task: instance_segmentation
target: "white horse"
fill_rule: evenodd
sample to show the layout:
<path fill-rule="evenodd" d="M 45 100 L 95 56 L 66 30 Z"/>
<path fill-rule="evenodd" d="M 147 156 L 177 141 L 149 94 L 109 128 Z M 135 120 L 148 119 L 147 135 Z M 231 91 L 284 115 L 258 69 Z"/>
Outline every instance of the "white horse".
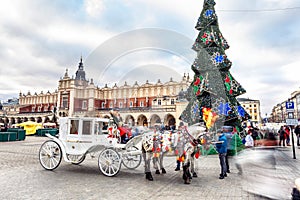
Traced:
<path fill-rule="evenodd" d="M 182 127 L 176 132 L 166 131 L 162 133 L 158 131 L 154 131 L 145 133 L 142 141 L 142 148 L 143 156 L 145 163 L 145 169 L 146 179 L 152 181 L 153 179 L 150 169 L 150 163 L 153 156 L 153 165 L 156 170 L 156 174 L 160 173 L 159 168 L 161 169 L 162 173 L 166 173 L 163 164 L 163 158 L 165 153 L 170 152 L 180 157 L 183 163 L 183 178 L 185 184 L 189 184 L 192 178 L 191 173 L 192 171 L 193 176 L 197 177 L 195 170 L 194 159 L 194 155 L 199 151 L 199 147 L 201 144 L 201 137 L 205 136 L 206 127 L 200 124 L 196 124 L 188 127 Z M 189 171 L 191 166 L 191 172 Z M 158 168 L 158 164 L 160 165 Z"/>

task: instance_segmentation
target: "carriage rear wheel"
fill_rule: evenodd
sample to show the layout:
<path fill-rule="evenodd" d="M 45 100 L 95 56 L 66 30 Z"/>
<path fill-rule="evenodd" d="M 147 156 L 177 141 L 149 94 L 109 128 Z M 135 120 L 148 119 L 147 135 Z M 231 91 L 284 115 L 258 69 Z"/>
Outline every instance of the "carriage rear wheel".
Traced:
<path fill-rule="evenodd" d="M 104 175 L 109 176 L 114 176 L 119 173 L 121 166 L 122 161 L 120 155 L 115 150 L 108 148 L 109 149 L 105 149 L 99 153 L 98 164 L 100 170 Z"/>
<path fill-rule="evenodd" d="M 123 153 L 122 157 L 122 161 L 124 166 L 129 169 L 135 169 L 140 165 L 142 158 L 141 154 L 134 155 L 130 155 L 130 151 L 136 151 L 139 149 L 135 146 L 132 146 L 125 150 L 128 152 Z"/>
<path fill-rule="evenodd" d="M 61 148 L 58 144 L 58 143 L 52 140 L 47 140 L 49 141 L 45 141 L 41 146 L 39 152 L 39 159 L 41 166 L 47 170 L 52 170 L 56 169 L 59 165 L 61 161 L 62 157 L 62 153 Z"/>

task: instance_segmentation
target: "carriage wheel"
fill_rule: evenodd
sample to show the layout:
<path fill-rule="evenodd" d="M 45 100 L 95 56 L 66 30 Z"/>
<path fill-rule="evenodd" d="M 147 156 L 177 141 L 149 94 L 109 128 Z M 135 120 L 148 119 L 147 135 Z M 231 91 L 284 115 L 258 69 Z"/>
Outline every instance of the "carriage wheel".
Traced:
<path fill-rule="evenodd" d="M 98 165 L 100 170 L 104 175 L 109 176 L 114 176 L 119 173 L 121 167 L 121 163 L 122 161 L 120 156 L 115 150 L 111 149 L 104 149 L 99 155 L 98 161 Z"/>
<path fill-rule="evenodd" d="M 49 141 L 45 141 L 41 146 L 39 152 L 39 159 L 41 166 L 47 170 L 52 170 L 56 169 L 59 165 L 61 161 L 62 157 L 62 153 L 61 148 L 58 144 L 58 143 L 52 140 L 47 140 Z"/>
<path fill-rule="evenodd" d="M 136 155 L 133 155 L 123 154 L 122 159 L 123 164 L 126 168 L 130 169 L 134 169 L 138 167 L 140 164 L 142 160 L 142 156 L 140 154 Z M 129 152 L 131 151 L 135 151 L 139 149 L 138 148 L 134 146 L 132 146 L 125 150 Z"/>
<path fill-rule="evenodd" d="M 75 155 L 67 154 L 68 159 L 70 160 L 72 164 L 77 165 L 81 164 L 85 159 L 87 157 L 84 155 Z"/>

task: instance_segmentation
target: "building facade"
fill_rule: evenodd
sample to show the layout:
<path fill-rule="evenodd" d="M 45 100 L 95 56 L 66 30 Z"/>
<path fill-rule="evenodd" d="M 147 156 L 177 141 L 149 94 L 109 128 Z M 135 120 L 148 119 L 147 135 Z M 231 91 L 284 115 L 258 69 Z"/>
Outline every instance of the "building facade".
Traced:
<path fill-rule="evenodd" d="M 261 117 L 260 106 L 260 102 L 259 100 L 255 100 L 247 98 L 237 98 L 238 101 L 243 107 L 251 116 L 251 122 L 257 123 L 260 124 L 262 122 Z"/>
<path fill-rule="evenodd" d="M 286 107 L 286 103 L 289 102 L 293 102 L 294 104 L 293 118 L 298 120 L 299 122 L 300 120 L 300 90 L 296 91 L 295 91 L 292 93 L 290 98 L 280 103 L 273 107 L 271 117 L 272 121 L 278 123 L 285 123 L 287 118 L 289 118 L 292 116 L 288 116 L 288 112 L 289 113 L 292 111 L 287 111 Z"/>
<path fill-rule="evenodd" d="M 51 93 L 50 92 L 37 94 L 25 93 L 20 92 L 19 99 L 18 112 L 14 114 L 10 113 L 6 118 L 5 123 L 18 123 L 29 120 L 39 122 L 46 122 L 53 121 L 54 113 L 58 117 L 72 116 L 85 117 L 83 116 L 94 117 L 109 117 L 109 110 L 118 110 L 125 124 L 134 125 L 141 125 L 152 126 L 158 123 L 162 123 L 169 126 L 179 124 L 179 117 L 188 102 L 178 100 L 178 94 L 188 88 L 191 83 L 189 76 L 184 75 L 180 81 L 174 81 L 171 77 L 168 82 L 163 83 L 159 80 L 155 83 L 151 83 L 146 79 L 144 84 L 135 82 L 132 86 L 125 82 L 123 85 L 115 85 L 110 87 L 106 84 L 102 89 L 93 84 L 93 79 L 87 80 L 82 60 L 81 58 L 74 78 L 70 77 L 67 69 L 64 75 L 59 81 L 58 88 L 55 92 Z"/>

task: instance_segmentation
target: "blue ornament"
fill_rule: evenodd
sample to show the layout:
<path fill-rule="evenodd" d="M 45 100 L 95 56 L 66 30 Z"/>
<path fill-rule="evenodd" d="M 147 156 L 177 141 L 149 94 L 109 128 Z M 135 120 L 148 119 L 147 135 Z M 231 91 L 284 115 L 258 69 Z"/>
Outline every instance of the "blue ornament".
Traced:
<path fill-rule="evenodd" d="M 239 115 L 243 117 L 245 116 L 245 111 L 243 107 L 242 106 L 238 106 L 237 109 Z"/>
<path fill-rule="evenodd" d="M 207 17 L 211 17 L 213 13 L 213 10 L 209 9 L 210 10 L 206 10 L 205 15 Z"/>
<path fill-rule="evenodd" d="M 231 109 L 228 103 L 225 104 L 221 103 L 220 104 L 218 108 L 219 112 L 219 114 L 223 115 L 228 116 L 229 111 L 231 111 Z"/>
<path fill-rule="evenodd" d="M 216 63 L 221 63 L 225 60 L 224 59 L 223 55 L 216 55 L 215 59 Z"/>
<path fill-rule="evenodd" d="M 195 116 L 198 111 L 199 107 L 197 103 L 195 104 L 194 104 L 193 109 L 193 113 Z"/>

